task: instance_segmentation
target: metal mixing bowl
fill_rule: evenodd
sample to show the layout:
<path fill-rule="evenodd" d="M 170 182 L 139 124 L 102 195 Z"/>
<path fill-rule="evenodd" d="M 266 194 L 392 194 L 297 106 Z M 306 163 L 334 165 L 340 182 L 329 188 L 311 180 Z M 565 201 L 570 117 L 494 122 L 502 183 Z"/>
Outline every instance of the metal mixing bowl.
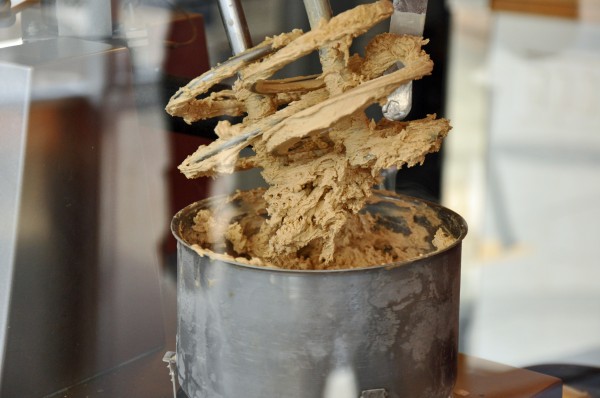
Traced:
<path fill-rule="evenodd" d="M 190 398 L 280 398 L 320 398 L 337 383 L 344 382 L 360 396 L 375 398 L 449 398 L 457 373 L 459 293 L 461 243 L 467 232 L 466 223 L 459 215 L 443 207 L 413 198 L 395 195 L 388 197 L 377 196 L 367 207 L 367 211 L 383 212 L 390 218 L 400 220 L 407 205 L 421 206 L 434 211 L 448 234 L 456 240 L 447 248 L 411 261 L 358 269 L 331 271 L 293 271 L 244 265 L 233 261 L 222 261 L 200 256 L 183 238 L 181 232 L 190 226 L 197 211 L 224 199 L 212 198 L 192 204 L 179 212 L 172 221 L 172 230 L 178 240 L 178 305 L 177 374 L 180 385 Z"/>

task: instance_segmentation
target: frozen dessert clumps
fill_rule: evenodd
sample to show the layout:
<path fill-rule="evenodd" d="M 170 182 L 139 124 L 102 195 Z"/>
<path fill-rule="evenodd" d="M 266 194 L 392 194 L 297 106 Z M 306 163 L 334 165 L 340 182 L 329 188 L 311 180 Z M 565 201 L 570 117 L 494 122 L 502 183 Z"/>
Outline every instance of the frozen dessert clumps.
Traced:
<path fill-rule="evenodd" d="M 263 192 L 245 193 L 265 211 L 250 222 L 207 210 L 198 213 L 195 235 L 198 250 L 215 255 L 228 253 L 249 263 L 301 269 L 327 269 L 346 266 L 334 259 L 349 251 L 350 231 L 365 233 L 364 238 L 383 239 L 373 235 L 376 218 L 361 211 L 373 193 L 373 187 L 380 182 L 381 170 L 393 167 L 410 167 L 423 162 L 426 155 L 439 150 L 442 141 L 450 129 L 449 122 L 431 115 L 423 119 L 406 122 L 374 121 L 367 118 L 364 111 L 371 104 L 385 102 L 387 95 L 406 82 L 421 78 L 432 72 L 433 63 L 421 47 L 428 42 L 421 37 L 387 34 L 376 36 L 367 46 L 364 57 L 348 53 L 352 40 L 392 14 L 393 8 L 389 1 L 383 0 L 346 11 L 306 33 L 295 31 L 267 39 L 258 46 L 269 44 L 279 49 L 255 62 L 236 62 L 220 75 L 204 75 L 194 80 L 172 97 L 166 109 L 170 114 L 182 117 L 188 122 L 221 115 L 245 116 L 240 124 L 220 121 L 215 130 L 219 138 L 208 146 L 201 146 L 178 167 L 189 178 L 211 176 L 251 168 L 260 168 L 269 187 Z M 309 79 L 268 80 L 274 73 L 295 60 L 320 48 L 327 48 L 321 54 L 322 73 Z M 380 256 L 371 250 L 353 250 L 353 263 L 376 265 L 392 260 L 390 245 L 382 244 Z M 196 98 L 219 81 L 237 73 L 239 77 L 232 89 L 214 93 L 203 99 Z M 221 144 L 250 131 L 261 132 L 249 139 L 202 159 Z M 437 249 L 433 244 L 422 245 L 414 243 L 416 256 Z M 248 145 L 253 148 L 255 156 L 240 158 L 239 152 Z M 399 60 L 404 68 L 389 74 L 383 73 Z"/>

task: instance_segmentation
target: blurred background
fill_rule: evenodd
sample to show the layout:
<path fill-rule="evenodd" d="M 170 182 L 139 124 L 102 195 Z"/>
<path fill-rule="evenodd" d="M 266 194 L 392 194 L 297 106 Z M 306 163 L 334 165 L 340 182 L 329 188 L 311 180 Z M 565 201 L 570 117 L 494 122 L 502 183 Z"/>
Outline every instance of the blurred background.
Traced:
<path fill-rule="evenodd" d="M 200 0 L 0 0 L 0 253 L 0 397 L 169 396 L 171 384 L 160 358 L 175 347 L 175 242 L 168 229 L 174 212 L 201 198 L 263 183 L 256 170 L 214 180 L 186 180 L 175 167 L 200 144 L 211 141 L 216 120 L 188 125 L 167 115 L 163 109 L 171 95 L 181 86 L 231 55 L 216 1 Z M 463 246 L 460 350 L 464 353 L 518 367 L 555 363 L 600 366 L 600 260 L 595 250 L 600 238 L 596 225 L 600 219 L 600 2 L 596 0 L 430 0 L 425 35 L 432 40 L 427 47 L 436 65 L 433 76 L 416 83 L 412 119 L 434 112 L 452 120 L 453 129 L 440 154 L 429 156 L 423 167 L 399 172 L 395 185 L 399 191 L 437 201 L 463 215 L 471 228 Z M 243 5 L 255 45 L 267 36 L 296 28 L 309 29 L 302 1 L 244 0 Z M 318 72 L 318 58 L 314 55 L 286 71 L 292 75 Z M 331 1 L 334 14 L 368 1 Z M 387 24 L 380 24 L 353 46 L 359 53 L 371 35 L 388 30 Z"/>

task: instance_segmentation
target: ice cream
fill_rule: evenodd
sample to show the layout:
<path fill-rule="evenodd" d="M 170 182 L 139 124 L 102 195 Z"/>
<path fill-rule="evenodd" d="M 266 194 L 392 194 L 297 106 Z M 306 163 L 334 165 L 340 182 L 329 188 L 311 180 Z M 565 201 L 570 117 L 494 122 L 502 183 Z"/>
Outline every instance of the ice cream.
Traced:
<path fill-rule="evenodd" d="M 266 236 L 259 233 L 268 219 L 263 188 L 254 190 L 238 192 L 230 197 L 217 197 L 196 203 L 193 209 L 184 209 L 185 218 L 193 216 L 192 222 L 180 221 L 176 224 L 180 229 L 175 234 L 181 237 L 201 256 L 253 265 L 274 267 L 293 270 L 334 270 L 370 267 L 376 265 L 402 263 L 422 257 L 448 247 L 457 241 L 448 230 L 448 223 L 436 208 L 421 201 L 381 191 L 370 197 L 361 211 L 350 216 L 334 240 L 336 250 L 332 260 L 327 262 L 321 262 L 319 246 L 310 243 L 295 253 L 280 255 L 269 261 L 262 259 Z"/>
<path fill-rule="evenodd" d="M 195 98 L 209 89 L 211 84 L 190 84 L 173 97 L 166 109 L 170 114 L 183 117 L 188 122 L 223 114 L 247 116 L 237 125 L 221 120 L 215 131 L 219 138 L 212 144 L 200 147 L 179 166 L 187 177 L 211 176 L 254 167 L 260 168 L 269 188 L 259 194 L 249 193 L 264 202 L 265 211 L 252 225 L 207 211 L 198 215 L 196 237 L 199 245 L 214 255 L 220 252 L 213 246 L 225 239 L 230 250 L 249 262 L 274 266 L 293 264 L 293 268 L 320 269 L 351 266 L 348 261 L 339 262 L 335 260 L 356 246 L 351 235 L 358 235 L 358 241 L 377 239 L 377 218 L 361 212 L 381 178 L 381 171 L 391 167 L 412 166 L 423 162 L 426 154 L 438 150 L 450 127 L 448 121 L 431 115 L 424 119 L 406 122 L 374 121 L 368 119 L 363 111 L 372 103 L 381 103 L 397 86 L 431 73 L 434 64 L 421 48 L 427 41 L 419 37 L 385 34 L 375 37 L 366 48 L 364 57 L 349 54 L 349 47 L 353 39 L 378 22 L 389 17 L 393 11 L 391 3 L 383 0 L 367 5 L 362 5 L 338 15 L 306 33 L 296 31 L 267 39 L 265 43 L 279 47 L 278 51 L 258 61 L 235 65 L 220 76 L 212 76 L 208 80 L 215 83 L 238 72 L 239 77 L 232 89 L 215 93 L 204 99 Z M 323 73 L 314 79 L 278 82 L 266 80 L 288 63 L 322 47 L 328 49 L 320 53 Z M 389 246 L 383 243 L 378 250 L 353 250 L 354 264 L 379 264 L 391 261 Z M 203 160 L 197 160 L 221 143 L 250 131 L 260 132 L 251 138 Z M 417 255 L 436 249 L 429 241 L 424 248 L 411 241 Z M 239 151 L 250 145 L 256 154 L 248 158 L 239 158 Z M 400 60 L 404 68 L 389 74 L 383 73 Z M 216 235 L 220 239 L 206 239 Z"/>

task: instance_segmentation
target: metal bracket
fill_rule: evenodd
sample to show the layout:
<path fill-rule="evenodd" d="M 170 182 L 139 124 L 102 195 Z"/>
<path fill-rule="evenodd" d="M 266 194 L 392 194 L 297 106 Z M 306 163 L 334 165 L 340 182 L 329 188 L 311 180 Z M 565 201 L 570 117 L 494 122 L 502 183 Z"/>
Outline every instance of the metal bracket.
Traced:
<path fill-rule="evenodd" d="M 176 357 L 176 353 L 171 351 L 167 351 L 164 356 L 162 360 L 163 362 L 167 363 L 167 367 L 169 370 L 169 374 L 172 382 L 173 388 L 173 398 L 177 398 L 177 385 L 176 372 L 177 368 Z"/>
<path fill-rule="evenodd" d="M 371 389 L 373 390 L 368 390 L 362 391 L 362 392 L 359 398 L 387 398 L 388 396 L 387 391 L 384 389 Z"/>

